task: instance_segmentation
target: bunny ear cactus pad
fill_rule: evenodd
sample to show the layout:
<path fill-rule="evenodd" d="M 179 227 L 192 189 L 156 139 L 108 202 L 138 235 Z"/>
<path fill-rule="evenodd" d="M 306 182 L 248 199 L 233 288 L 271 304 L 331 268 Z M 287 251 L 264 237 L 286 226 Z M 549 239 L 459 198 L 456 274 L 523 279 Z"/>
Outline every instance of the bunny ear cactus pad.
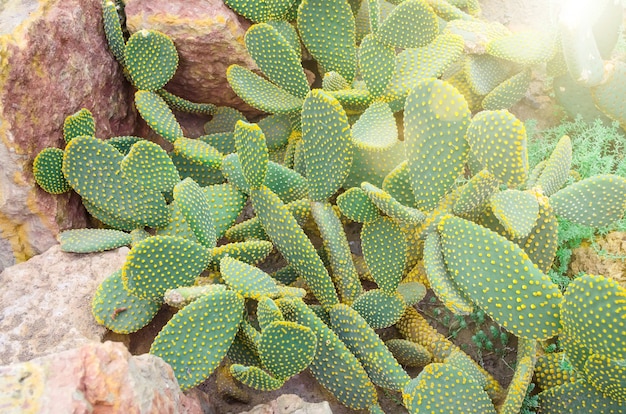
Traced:
<path fill-rule="evenodd" d="M 469 213 L 483 205 L 497 189 L 499 184 L 496 178 L 487 170 L 483 169 L 469 180 L 461 189 L 453 208 L 453 212 L 458 215 Z"/>
<path fill-rule="evenodd" d="M 558 247 L 558 221 L 551 206 L 547 198 L 539 196 L 537 197 L 539 209 L 537 220 L 535 225 L 526 239 L 518 243 L 528 255 L 533 263 L 537 265 L 542 272 L 547 273 L 550 269 L 554 260 Z"/>
<path fill-rule="evenodd" d="M 215 370 L 226 354 L 234 339 L 242 319 L 244 308 L 244 301 L 242 297 L 233 291 L 215 291 L 199 298 L 176 313 L 156 337 L 150 349 L 150 353 L 160 357 L 173 368 L 176 378 L 182 390 L 190 389 L 203 381 Z"/>
<path fill-rule="evenodd" d="M 348 120 L 345 112 L 339 103 L 325 92 L 319 89 L 315 89 L 306 97 L 302 111 L 302 135 L 309 188 L 309 198 L 313 201 L 325 201 L 341 187 L 350 170 L 353 148 Z M 320 128 L 320 122 L 324 124 L 324 129 Z"/>
<path fill-rule="evenodd" d="M 420 210 L 405 206 L 396 200 L 388 193 L 367 182 L 363 182 L 361 185 L 361 189 L 365 192 L 371 201 L 385 214 L 404 223 L 413 224 L 419 224 L 426 219 L 426 215 L 422 212 Z"/>
<path fill-rule="evenodd" d="M 282 0 L 260 1 L 236 0 L 225 0 L 224 3 L 238 14 L 254 22 L 266 22 L 270 20 L 279 20 L 284 19 L 286 15 L 296 2 L 295 0 Z"/>
<path fill-rule="evenodd" d="M 171 191 L 180 180 L 180 178 L 175 166 L 172 162 L 166 151 L 156 144 L 146 140 L 141 140 L 132 146 L 130 151 L 121 162 L 121 170 L 124 177 L 147 189 L 164 193 Z"/>
<path fill-rule="evenodd" d="M 562 385 L 568 383 L 577 381 L 577 375 L 575 370 L 570 367 L 568 369 L 564 369 L 563 364 L 566 360 L 565 352 L 555 352 L 546 354 L 538 358 L 534 373 L 537 385 L 544 390 Z"/>
<path fill-rule="evenodd" d="M 109 48 L 116 59 L 122 66 L 125 66 L 125 47 L 126 47 L 123 33 L 115 2 L 108 0 L 102 0 L 102 15 L 105 35 L 109 46 Z"/>
<path fill-rule="evenodd" d="M 213 115 L 215 112 L 217 107 L 215 105 L 208 103 L 195 103 L 170 93 L 164 89 L 157 89 L 157 94 L 167 103 L 170 108 L 183 112 L 192 114 L 209 115 Z"/>
<path fill-rule="evenodd" d="M 181 157 L 193 163 L 199 164 L 208 169 L 212 169 L 212 170 L 221 168 L 223 156 L 219 151 L 212 146 L 198 139 L 191 139 L 183 137 L 179 137 L 174 142 L 174 150 L 173 154 L 178 157 Z"/>
<path fill-rule="evenodd" d="M 220 271 L 226 283 L 234 290 L 244 297 L 259 300 L 262 296 L 274 297 L 278 296 L 278 289 L 275 281 L 268 274 L 257 268 L 228 256 L 224 256 L 220 262 Z"/>
<path fill-rule="evenodd" d="M 262 332 L 273 323 L 283 321 L 285 320 L 283 315 L 275 301 L 268 297 L 264 296 L 259 299 L 257 305 L 257 309 L 256 314 L 258 322 Z"/>
<path fill-rule="evenodd" d="M 303 371 L 312 361 L 315 355 L 317 344 L 317 339 L 315 333 L 309 328 L 294 322 L 282 321 L 271 322 L 263 331 L 258 346 L 259 355 L 263 365 L 274 377 L 285 380 Z"/>
<path fill-rule="evenodd" d="M 382 189 L 401 204 L 410 207 L 416 207 L 415 198 L 411 188 L 411 178 L 407 161 L 403 161 L 394 168 L 383 180 Z"/>
<path fill-rule="evenodd" d="M 361 115 L 352 127 L 352 135 L 353 141 L 358 149 L 368 150 L 379 154 L 383 151 L 389 149 L 398 142 L 398 132 L 395 118 L 388 104 L 384 102 L 377 101 L 371 104 Z"/>
<path fill-rule="evenodd" d="M 94 295 L 92 302 L 92 313 L 97 323 L 103 325 L 108 329 L 114 332 L 122 334 L 128 334 L 137 331 L 150 323 L 161 307 L 161 302 L 144 299 L 141 299 L 129 293 L 123 286 L 122 271 L 118 270 L 103 281 L 98 287 Z"/>
<path fill-rule="evenodd" d="M 212 218 L 211 211 L 206 194 L 198 184 L 190 178 L 186 178 L 175 186 L 173 194 L 174 200 L 184 217 L 186 222 L 196 237 L 199 243 L 208 248 L 215 247 L 217 240 L 216 230 Z"/>
<path fill-rule="evenodd" d="M 184 134 L 180 125 L 177 121 L 167 104 L 156 92 L 140 90 L 135 93 L 135 105 L 141 117 L 145 120 L 149 127 L 166 140 L 173 143 L 180 137 L 183 137 Z"/>
<path fill-rule="evenodd" d="M 558 333 L 559 325 L 558 309 L 562 296 L 557 286 L 531 262 L 527 254 L 511 241 L 475 223 L 449 215 L 442 218 L 438 225 L 438 230 L 441 236 L 445 264 L 455 282 L 470 300 L 481 308 L 498 323 L 517 336 L 539 340 L 553 337 Z"/>
<path fill-rule="evenodd" d="M 380 27 L 376 34 L 378 40 L 389 47 L 410 48 L 416 48 L 424 46 L 428 44 L 435 39 L 439 32 L 439 26 L 436 15 L 426 1 L 422 0 L 406 0 L 400 4 L 389 14 Z"/>
<path fill-rule="evenodd" d="M 393 48 L 379 42 L 373 34 L 368 34 L 361 42 L 358 52 L 360 74 L 365 82 L 368 90 L 373 97 L 378 97 L 382 95 L 386 88 L 393 74 L 395 66 L 395 52 Z"/>
<path fill-rule="evenodd" d="M 216 239 L 222 238 L 227 230 L 233 225 L 243 209 L 245 205 L 247 197 L 233 186 L 231 184 L 225 183 L 202 188 L 208 200 L 210 210 L 216 233 Z"/>
<path fill-rule="evenodd" d="M 81 253 L 85 253 L 100 252 L 115 249 L 119 247 L 129 245 L 133 239 L 130 234 L 122 231 L 111 229 L 75 229 L 61 232 L 57 237 L 62 251 L 66 252 Z"/>
<path fill-rule="evenodd" d="M 487 45 L 486 51 L 490 55 L 511 61 L 526 66 L 534 65 L 548 62 L 553 56 L 555 52 L 556 38 L 555 33 L 535 31 L 521 31 L 505 36 L 499 37 L 490 41 Z"/>
<path fill-rule="evenodd" d="M 403 297 L 398 292 L 389 293 L 379 289 L 371 289 L 359 296 L 352 305 L 352 308 L 359 313 L 361 317 L 365 320 L 372 329 L 381 329 L 389 327 L 395 324 L 402 316 L 406 307 L 406 304 Z"/>
<path fill-rule="evenodd" d="M 519 238 L 526 237 L 532 230 L 538 218 L 539 210 L 539 206 L 537 198 L 532 193 L 508 189 L 503 191 L 496 193 L 490 198 L 490 204 L 493 214 L 497 217 L 499 221 L 513 238 Z"/>
<path fill-rule="evenodd" d="M 618 61 L 612 64 L 608 80 L 592 89 L 592 94 L 595 104 L 607 115 L 612 119 L 619 122 L 623 129 L 626 125 L 626 110 L 623 104 L 623 97 L 626 93 L 626 63 Z"/>
<path fill-rule="evenodd" d="M 247 386 L 265 392 L 279 389 L 284 385 L 285 381 L 274 377 L 273 376 L 257 366 L 245 366 L 238 364 L 233 364 L 230 368 L 230 372 L 233 376 L 236 379 Z"/>
<path fill-rule="evenodd" d="M 423 346 L 405 339 L 390 339 L 385 342 L 385 344 L 396 360 L 402 365 L 410 367 L 424 367 L 432 361 L 432 356 L 428 350 Z"/>
<path fill-rule="evenodd" d="M 578 380 L 578 381 L 551 388 L 539 394 L 539 403 L 542 414 L 619 414 L 623 413 L 624 405 L 621 403 L 604 396 L 590 384 L 584 380 Z"/>
<path fill-rule="evenodd" d="M 130 36 L 126 44 L 125 57 L 125 61 L 133 83 L 138 90 L 155 91 L 163 87 L 173 76 L 178 66 L 178 54 L 173 42 L 169 37 L 162 33 L 154 30 L 148 30 L 144 29 L 137 32 Z"/>
<path fill-rule="evenodd" d="M 570 170 L 572 162 L 572 146 L 570 138 L 565 135 L 559 140 L 549 159 L 546 162 L 534 186 L 540 186 L 542 194 L 548 197 L 558 191 L 566 182 L 570 174 Z"/>
<path fill-rule="evenodd" d="M 237 150 L 241 163 L 241 167 L 246 180 L 251 189 L 258 189 L 264 182 L 267 174 L 269 158 L 265 137 L 259 126 L 255 124 L 250 124 L 243 121 L 238 121 L 235 128 L 234 136 Z"/>
<path fill-rule="evenodd" d="M 495 110 L 508 109 L 524 97 L 530 85 L 532 78 L 532 71 L 527 68 L 505 80 L 490 91 L 485 97 L 482 102 L 482 108 L 486 110 Z"/>
<path fill-rule="evenodd" d="M 381 216 L 377 208 L 370 200 L 365 192 L 361 188 L 355 187 L 348 190 L 337 197 L 337 204 L 342 214 L 354 222 L 364 223 L 372 222 Z"/>
<path fill-rule="evenodd" d="M 497 111 L 483 111 L 474 116 L 467 130 L 466 138 L 470 145 L 472 153 L 477 157 L 478 161 L 498 179 L 509 187 L 515 187 L 521 185 L 526 181 L 528 168 L 526 141 L 526 131 L 522 122 L 506 110 Z"/>
<path fill-rule="evenodd" d="M 381 217 L 375 221 L 364 224 L 361 234 L 361 239 L 363 254 L 368 267 L 374 279 L 379 287 L 389 293 L 394 293 L 402 277 L 406 261 L 408 248 L 405 236 L 400 226 L 392 219 L 388 217 Z"/>
<path fill-rule="evenodd" d="M 351 9 L 346 0 L 302 0 L 298 10 L 297 23 L 298 30 L 305 45 L 318 63 L 323 67 L 325 72 L 334 71 L 343 76 L 348 82 L 352 82 L 355 78 L 357 62 L 355 41 L 355 20 Z"/>
<path fill-rule="evenodd" d="M 133 145 L 138 142 L 143 140 L 143 138 L 134 136 L 115 136 L 117 137 L 112 137 L 106 140 L 105 142 L 110 145 L 117 149 L 122 155 L 126 156 L 130 151 Z"/>
<path fill-rule="evenodd" d="M 43 190 L 51 194 L 62 194 L 72 189 L 62 173 L 62 168 L 64 151 L 59 148 L 49 148 L 44 148 L 36 157 L 33 163 L 33 174 L 36 182 Z"/>
<path fill-rule="evenodd" d="M 592 354 L 587 360 L 585 364 L 585 373 L 589 382 L 606 397 L 608 397 L 620 403 L 626 403 L 626 367 L 623 366 L 623 361 L 617 361 L 605 355 L 597 354 Z"/>
<path fill-rule="evenodd" d="M 179 237 L 163 236 L 154 236 L 137 243 L 130 251 L 122 270 L 122 275 L 125 287 L 133 294 L 141 298 L 153 300 L 161 300 L 166 290 L 191 285 L 206 267 L 209 260 L 209 252 L 205 247 L 197 243 Z"/>
<path fill-rule="evenodd" d="M 81 110 L 65 118 L 63 126 L 63 137 L 66 143 L 68 143 L 74 138 L 80 136 L 95 136 L 95 121 L 92 114 L 89 110 L 82 108 Z"/>
<path fill-rule="evenodd" d="M 579 224 L 595 227 L 600 227 L 608 225 L 616 221 L 622 217 L 626 208 L 626 178 L 614 175 L 598 175 L 583 180 L 558 191 L 550 197 L 550 203 L 557 215 Z"/>

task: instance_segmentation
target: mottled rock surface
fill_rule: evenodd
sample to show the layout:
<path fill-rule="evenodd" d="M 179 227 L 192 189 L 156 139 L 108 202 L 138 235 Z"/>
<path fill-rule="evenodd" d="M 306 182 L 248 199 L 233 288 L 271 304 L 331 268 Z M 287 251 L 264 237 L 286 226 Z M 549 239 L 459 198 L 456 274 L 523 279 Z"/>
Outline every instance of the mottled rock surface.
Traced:
<path fill-rule="evenodd" d="M 179 67 L 175 75 L 164 89 L 192 101 L 210 103 L 220 106 L 231 106 L 249 114 L 260 113 L 243 103 L 230 88 L 226 79 L 226 69 L 232 64 L 238 64 L 251 69 L 256 67 L 246 50 L 243 39 L 249 24 L 239 17 L 220 0 L 126 0 L 127 27 L 131 33 L 144 29 L 154 29 L 165 33 L 173 39 L 179 54 Z"/>
<path fill-rule="evenodd" d="M 98 413 L 153 414 L 188 414 L 203 413 L 200 402 L 195 398 L 187 397 L 180 391 L 171 367 L 158 357 L 151 355 L 132 356 L 122 344 L 111 342 L 91 343 L 82 347 L 35 359 L 27 362 L 0 367 L 0 413 L 77 414 Z"/>
<path fill-rule="evenodd" d="M 311 403 L 303 401 L 299 396 L 292 394 L 285 394 L 270 402 L 269 403 L 256 406 L 250 411 L 243 412 L 240 414 L 333 414 L 328 403 L 329 402 Z"/>
<path fill-rule="evenodd" d="M 572 253 L 572 258 L 569 269 L 571 275 L 573 276 L 581 272 L 597 275 L 601 275 L 614 280 L 619 283 L 622 287 L 626 288 L 626 232 L 612 232 L 597 240 L 595 246 L 592 246 L 587 243 L 578 248 L 574 249 Z"/>
<path fill-rule="evenodd" d="M 5 269 L 0 275 L 0 357 L 0 364 L 6 364 L 26 361 L 36 357 L 73 348 L 92 341 L 101 341 L 106 329 L 96 323 L 91 313 L 91 301 L 96 288 L 102 280 L 122 266 L 128 251 L 126 247 L 107 252 L 90 254 L 75 254 L 61 252 L 59 246 L 55 245 L 46 252 L 27 261 Z"/>
<path fill-rule="evenodd" d="M 102 24 L 100 0 L 9 0 L 0 3 L 0 270 L 46 250 L 55 243 L 55 235 L 62 229 L 84 226 L 86 215 L 77 196 L 69 193 L 61 196 L 52 196 L 39 189 L 34 182 L 32 175 L 32 162 L 39 151 L 46 147 L 63 147 L 62 127 L 65 117 L 85 107 L 95 115 L 98 137 L 132 134 L 136 117 L 132 104 L 132 91 L 124 79 L 120 67 L 108 50 Z"/>

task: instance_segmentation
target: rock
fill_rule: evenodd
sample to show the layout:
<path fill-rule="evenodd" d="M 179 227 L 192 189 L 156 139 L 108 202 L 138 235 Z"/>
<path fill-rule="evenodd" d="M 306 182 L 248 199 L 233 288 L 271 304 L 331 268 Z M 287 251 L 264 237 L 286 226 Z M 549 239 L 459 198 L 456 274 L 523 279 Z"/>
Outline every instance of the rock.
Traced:
<path fill-rule="evenodd" d="M 292 394 L 285 394 L 270 402 L 269 403 L 255 406 L 252 410 L 240 413 L 242 414 L 333 414 L 328 403 L 329 402 L 311 403 L 303 401 L 299 396 Z"/>
<path fill-rule="evenodd" d="M 126 0 L 125 10 L 127 19 L 127 27 L 131 33 L 144 29 L 152 29 L 161 31 L 171 37 L 175 44 L 179 54 L 179 67 L 173 79 L 166 85 L 165 89 L 186 99 L 196 102 L 210 103 L 220 106 L 232 106 L 249 115 L 258 114 L 258 111 L 243 103 L 229 86 L 226 77 L 226 70 L 230 64 L 238 64 L 251 69 L 257 68 L 246 50 L 243 39 L 249 24 L 241 19 L 220 0 L 155 0 L 151 1 L 133 0 Z"/>
<path fill-rule="evenodd" d="M 102 24 L 100 0 L 16 0 L 0 2 L 0 178 L 0 270 L 44 251 L 56 243 L 55 236 L 62 229 L 85 226 L 86 215 L 76 194 L 56 196 L 45 193 L 35 185 L 32 175 L 32 162 L 39 151 L 46 147 L 63 147 L 62 128 L 65 117 L 85 107 L 95 115 L 98 137 L 132 134 L 136 117 L 132 104 L 132 89 L 124 79 L 120 66 L 108 50 Z"/>
<path fill-rule="evenodd" d="M 5 269 L 0 275 L 0 365 L 26 361 L 30 359 L 80 346 L 91 341 L 101 341 L 106 329 L 96 323 L 91 313 L 91 301 L 96 288 L 103 279 L 120 268 L 124 263 L 128 248 L 124 247 L 113 251 L 90 254 L 75 254 L 61 252 L 59 245 L 55 245 L 46 252 L 27 261 Z"/>
<path fill-rule="evenodd" d="M 597 275 L 601 275 L 614 280 L 619 283 L 622 287 L 626 288 L 626 233 L 614 231 L 596 240 L 596 246 L 591 246 L 587 243 L 573 250 L 568 273 L 573 276 L 581 272 Z"/>
<path fill-rule="evenodd" d="M 195 398 L 185 396 L 180 390 L 171 367 L 158 357 L 151 355 L 132 356 L 122 344 L 111 342 L 86 344 L 82 347 L 42 357 L 26 362 L 0 367 L 0 408 L 3 413 L 72 413 L 77 414 L 98 413 L 173 414 L 177 413 L 186 414 L 203 413 L 200 402 Z"/>

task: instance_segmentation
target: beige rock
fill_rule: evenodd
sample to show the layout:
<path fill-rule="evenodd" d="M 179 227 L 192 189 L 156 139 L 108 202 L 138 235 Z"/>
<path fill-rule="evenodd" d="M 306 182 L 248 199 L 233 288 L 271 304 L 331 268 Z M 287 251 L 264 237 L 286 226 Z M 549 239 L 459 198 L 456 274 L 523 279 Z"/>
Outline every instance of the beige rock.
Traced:
<path fill-rule="evenodd" d="M 292 394 L 285 394 L 270 402 L 269 403 L 255 406 L 252 410 L 240 413 L 241 414 L 333 414 L 328 403 L 329 402 L 311 403 L 303 401 L 299 396 Z"/>
<path fill-rule="evenodd" d="M 62 127 L 65 117 L 85 107 L 95 115 L 98 137 L 132 134 L 136 117 L 132 104 L 131 88 L 124 80 L 120 67 L 108 50 L 102 24 L 100 0 L 7 0 L 0 3 L 0 270 L 46 250 L 55 243 L 55 235 L 62 229 L 84 226 L 86 215 L 78 197 L 70 193 L 60 196 L 50 195 L 37 188 L 32 176 L 32 162 L 39 151 L 46 147 L 63 147 Z"/>
<path fill-rule="evenodd" d="M 597 275 L 602 275 L 616 281 L 626 289 L 626 233 L 622 232 L 612 232 L 597 240 L 595 247 L 587 244 L 575 249 L 572 254 L 572 259 L 570 263 L 569 272 L 572 276 L 582 272 Z"/>
<path fill-rule="evenodd" d="M 46 252 L 27 261 L 5 269 L 0 275 L 0 365 L 26 361 L 36 357 L 73 348 L 92 341 L 101 341 L 106 329 L 96 323 L 91 313 L 91 301 L 96 288 L 102 280 L 122 266 L 128 251 L 126 247 L 107 252 L 90 254 L 75 254 L 61 252 L 58 244 Z"/>
<path fill-rule="evenodd" d="M 106 413 L 143 414 L 190 414 L 203 412 L 199 401 L 195 398 L 187 397 L 180 391 L 171 367 L 158 357 L 151 355 L 132 356 L 122 344 L 111 342 L 88 344 L 82 347 L 35 359 L 27 362 L 0 367 L 0 412 L 7 414 L 13 413 L 68 414 Z"/>

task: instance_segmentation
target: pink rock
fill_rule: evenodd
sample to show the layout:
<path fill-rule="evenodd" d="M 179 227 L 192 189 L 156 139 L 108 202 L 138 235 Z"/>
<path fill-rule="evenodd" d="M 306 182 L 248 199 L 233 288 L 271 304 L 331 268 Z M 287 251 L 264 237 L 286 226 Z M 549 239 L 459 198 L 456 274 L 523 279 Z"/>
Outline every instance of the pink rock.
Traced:
<path fill-rule="evenodd" d="M 0 412 L 6 413 L 10 412 L 50 414 L 66 413 L 81 414 L 93 413 L 106 414 L 120 413 L 129 414 L 186 414 L 203 413 L 201 405 L 197 398 L 188 397 L 181 392 L 170 366 L 158 357 L 151 355 L 132 356 L 122 344 L 114 342 L 88 344 L 82 347 L 17 364 L 0 367 Z"/>
<path fill-rule="evenodd" d="M 0 151 L 0 270 L 46 250 L 53 244 L 60 229 L 85 226 L 86 216 L 77 195 L 52 196 L 39 189 L 32 178 L 32 162 L 39 151 L 46 147 L 63 147 L 62 128 L 65 117 L 85 107 L 95 115 L 98 137 L 132 134 L 136 117 L 132 104 L 132 90 L 124 80 L 120 67 L 109 51 L 103 31 L 100 0 L 20 0 L 0 5 Z"/>
<path fill-rule="evenodd" d="M 234 107 L 249 115 L 260 113 L 241 101 L 230 87 L 226 79 L 226 69 L 232 64 L 238 64 L 251 69 L 257 68 L 244 47 L 244 35 L 250 24 L 241 19 L 220 0 L 126 0 L 125 10 L 127 18 L 127 27 L 131 33 L 144 29 L 158 30 L 170 36 L 176 45 L 179 55 L 179 67 L 173 79 L 166 85 L 165 89 L 184 98 L 195 102 L 212 103 L 219 106 L 229 106 Z"/>

